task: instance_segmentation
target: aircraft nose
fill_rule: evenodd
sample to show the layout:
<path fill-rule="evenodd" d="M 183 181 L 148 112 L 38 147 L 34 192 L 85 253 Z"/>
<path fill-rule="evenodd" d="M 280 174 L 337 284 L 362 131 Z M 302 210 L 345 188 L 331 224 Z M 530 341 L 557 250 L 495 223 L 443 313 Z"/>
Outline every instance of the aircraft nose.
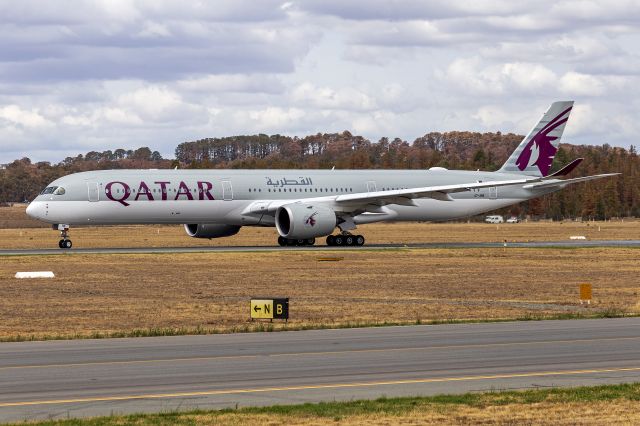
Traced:
<path fill-rule="evenodd" d="M 26 213 L 27 215 L 33 218 L 38 219 L 40 218 L 42 209 L 42 206 L 40 202 L 32 202 L 27 206 Z"/>

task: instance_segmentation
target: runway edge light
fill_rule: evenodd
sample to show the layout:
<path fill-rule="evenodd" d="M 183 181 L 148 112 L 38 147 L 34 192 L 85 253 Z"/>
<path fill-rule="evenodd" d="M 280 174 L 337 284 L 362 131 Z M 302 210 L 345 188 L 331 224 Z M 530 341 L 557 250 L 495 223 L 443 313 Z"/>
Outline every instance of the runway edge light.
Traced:
<path fill-rule="evenodd" d="M 274 319 L 280 319 L 288 321 L 289 315 L 289 298 L 272 298 L 256 297 L 250 299 L 250 317 L 252 321 L 255 319 L 268 319 L 272 321 Z"/>

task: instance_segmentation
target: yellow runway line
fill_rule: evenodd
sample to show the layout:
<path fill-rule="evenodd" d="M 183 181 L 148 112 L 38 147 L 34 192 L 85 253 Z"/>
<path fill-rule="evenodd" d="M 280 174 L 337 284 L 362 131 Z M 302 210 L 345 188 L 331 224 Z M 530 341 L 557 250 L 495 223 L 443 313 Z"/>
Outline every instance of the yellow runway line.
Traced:
<path fill-rule="evenodd" d="M 143 399 L 182 398 L 190 397 L 224 395 L 257 393 L 325 389 L 333 389 L 393 385 L 416 384 L 483 380 L 554 376 L 624 372 L 640 371 L 640 367 L 630 367 L 626 368 L 592 369 L 557 371 L 518 373 L 439 378 L 434 378 L 365 382 L 345 383 L 314 385 L 305 385 L 285 387 L 275 387 L 244 389 L 218 390 L 159 394 L 147 394 L 82 398 L 51 400 L 14 402 L 0 403 L 0 407 L 11 407 L 95 402 L 123 401 Z"/>

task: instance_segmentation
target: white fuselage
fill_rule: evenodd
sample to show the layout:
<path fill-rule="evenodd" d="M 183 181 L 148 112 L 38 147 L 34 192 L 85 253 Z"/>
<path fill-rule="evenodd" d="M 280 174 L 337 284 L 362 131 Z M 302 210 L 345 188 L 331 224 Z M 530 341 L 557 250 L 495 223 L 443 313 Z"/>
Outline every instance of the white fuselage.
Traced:
<path fill-rule="evenodd" d="M 245 226 L 274 226 L 274 215 L 266 213 L 275 205 L 299 202 L 325 202 L 341 195 L 459 183 L 501 181 L 522 177 L 517 175 L 489 172 L 439 170 L 112 170 L 77 173 L 58 179 L 50 184 L 50 188 L 63 188 L 62 194 L 46 193 L 39 195 L 28 208 L 28 215 L 50 223 L 73 225 L 122 224 L 161 224 L 212 223 Z M 356 224 L 393 220 L 400 221 L 442 221 L 465 217 L 511 205 L 552 191 L 529 190 L 515 185 L 479 189 L 451 194 L 452 202 L 429 198 L 416 198 L 411 205 L 387 204 L 356 213 L 353 218 Z"/>

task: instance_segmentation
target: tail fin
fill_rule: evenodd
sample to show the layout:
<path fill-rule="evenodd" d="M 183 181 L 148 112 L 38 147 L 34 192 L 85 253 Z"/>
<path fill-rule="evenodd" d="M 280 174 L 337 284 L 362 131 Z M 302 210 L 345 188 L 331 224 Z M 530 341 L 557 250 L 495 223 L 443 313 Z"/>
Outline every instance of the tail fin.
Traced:
<path fill-rule="evenodd" d="M 547 176 L 549 172 L 567 121 L 573 105 L 573 101 L 559 101 L 552 104 L 534 128 L 527 135 L 501 168 L 499 172 L 522 174 L 537 176 Z"/>

